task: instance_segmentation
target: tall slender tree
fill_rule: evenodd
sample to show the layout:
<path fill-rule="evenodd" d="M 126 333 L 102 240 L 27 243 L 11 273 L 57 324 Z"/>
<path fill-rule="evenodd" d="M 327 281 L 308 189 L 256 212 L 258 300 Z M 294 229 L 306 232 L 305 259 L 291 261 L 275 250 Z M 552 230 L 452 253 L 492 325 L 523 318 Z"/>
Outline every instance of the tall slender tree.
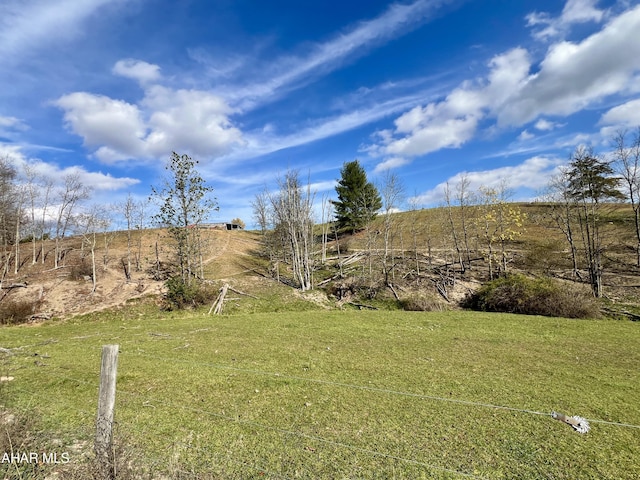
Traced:
<path fill-rule="evenodd" d="M 627 199 L 631 204 L 632 209 L 634 213 L 634 221 L 636 241 L 636 265 L 640 268 L 640 126 L 636 131 L 634 136 L 628 144 L 625 132 L 618 132 L 614 139 L 615 148 L 613 154 L 615 164 L 617 173 L 620 175 Z"/>
<path fill-rule="evenodd" d="M 202 244 L 199 234 L 199 226 L 213 210 L 218 210 L 216 199 L 209 197 L 213 189 L 207 185 L 196 169 L 197 162 L 187 155 L 183 155 L 173 152 L 166 167 L 169 172 L 169 178 L 165 179 L 163 187 L 159 189 L 152 186 L 152 198 L 158 201 L 160 205 L 160 210 L 153 218 L 155 222 L 168 228 L 169 233 L 175 242 L 175 251 L 181 279 L 184 284 L 191 284 L 192 280 L 202 271 L 201 252 Z"/>
<path fill-rule="evenodd" d="M 313 235 L 313 217 L 312 212 L 314 195 L 310 190 L 310 186 L 303 187 L 299 180 L 298 173 L 294 171 L 288 171 L 284 177 L 278 181 L 280 189 L 278 193 L 269 197 L 275 221 L 275 230 L 282 230 L 288 246 L 294 278 L 303 292 L 313 288 L 312 274 L 313 270 L 312 257 Z"/>
<path fill-rule="evenodd" d="M 578 205 L 578 218 L 583 240 L 591 287 L 595 297 L 601 297 L 603 293 L 602 277 L 604 268 L 602 259 L 603 249 L 603 238 L 601 224 L 601 215 L 604 203 L 608 201 L 623 199 L 624 195 L 618 190 L 619 178 L 614 177 L 614 171 L 610 163 L 598 157 L 592 149 L 580 146 L 573 153 L 568 172 L 568 190 L 570 198 Z"/>
<path fill-rule="evenodd" d="M 61 242 L 65 237 L 71 225 L 75 209 L 79 203 L 89 198 L 89 189 L 83 185 L 77 173 L 70 173 L 64 176 L 64 184 L 63 188 L 59 190 L 57 197 L 58 203 L 58 208 L 56 216 L 55 237 L 55 250 L 54 267 L 58 268 L 63 257 Z"/>

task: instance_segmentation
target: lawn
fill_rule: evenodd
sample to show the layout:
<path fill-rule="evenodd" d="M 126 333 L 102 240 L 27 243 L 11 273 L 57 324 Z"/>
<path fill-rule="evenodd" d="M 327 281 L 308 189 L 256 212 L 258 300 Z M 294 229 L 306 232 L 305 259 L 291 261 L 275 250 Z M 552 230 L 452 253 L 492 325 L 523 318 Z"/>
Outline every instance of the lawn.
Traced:
<path fill-rule="evenodd" d="M 467 312 L 414 312 L 316 311 L 206 317 L 202 312 L 164 313 L 148 305 L 134 305 L 127 308 L 59 322 L 0 329 L 0 347 L 12 349 L 12 355 L 2 354 L 1 375 L 15 377 L 0 386 L 0 401 L 15 412 L 30 412 L 42 431 L 55 432 L 58 452 L 71 451 L 71 462 L 81 462 L 82 455 L 71 448 L 81 440 L 90 442 L 96 408 L 101 345 L 120 344 L 116 408 L 117 436 L 137 466 L 177 478 L 532 478 L 576 479 L 587 478 L 633 479 L 640 478 L 640 324 L 607 320 L 574 320 Z M 591 431 L 583 435 L 548 415 L 554 410 L 591 419 Z M 16 467 L 0 464 L 0 476 L 17 472 Z M 26 444 L 13 447 L 28 451 L 37 447 Z"/>

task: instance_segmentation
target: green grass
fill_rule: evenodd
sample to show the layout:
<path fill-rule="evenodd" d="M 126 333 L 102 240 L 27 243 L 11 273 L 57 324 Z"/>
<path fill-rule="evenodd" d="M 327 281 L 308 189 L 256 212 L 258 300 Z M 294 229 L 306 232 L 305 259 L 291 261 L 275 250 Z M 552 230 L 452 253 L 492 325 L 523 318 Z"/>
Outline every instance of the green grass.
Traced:
<path fill-rule="evenodd" d="M 35 327 L 8 327 L 0 329 L 0 346 L 7 348 L 25 347 L 10 356 L 3 355 L 2 373 L 16 378 L 1 385 L 0 398 L 11 410 L 35 412 L 41 429 L 55 432 L 65 446 L 77 439 L 90 439 L 96 406 L 101 344 L 120 344 L 116 414 L 119 429 L 133 448 L 144 451 L 144 462 L 177 478 L 464 478 L 463 474 L 484 478 L 629 479 L 640 477 L 640 429 L 593 422 L 591 431 L 584 436 L 548 416 L 451 401 L 459 400 L 548 413 L 554 410 L 591 419 L 640 425 L 640 325 L 628 321 L 574 320 L 465 312 L 414 313 L 406 312 L 314 311 L 208 317 L 199 312 L 162 313 L 148 305 L 133 305 L 127 308 Z"/>

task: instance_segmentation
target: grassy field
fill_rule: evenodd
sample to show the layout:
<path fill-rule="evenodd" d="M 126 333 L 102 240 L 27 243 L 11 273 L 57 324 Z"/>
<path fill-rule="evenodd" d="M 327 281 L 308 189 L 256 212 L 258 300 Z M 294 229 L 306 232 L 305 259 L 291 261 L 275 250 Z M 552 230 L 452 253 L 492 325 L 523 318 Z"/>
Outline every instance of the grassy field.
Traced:
<path fill-rule="evenodd" d="M 122 309 L 60 322 L 0 329 L 0 347 L 11 349 L 12 354 L 1 354 L 1 375 L 15 378 L 0 385 L 0 403 L 15 412 L 30 412 L 39 430 L 55 433 L 57 452 L 71 451 L 71 463 L 82 461 L 71 445 L 87 440 L 84 450 L 89 451 L 96 407 L 101 344 L 120 344 L 116 410 L 118 439 L 124 443 L 134 467 L 173 478 L 473 478 L 639 479 L 640 429 L 601 421 L 640 426 L 640 325 L 633 322 L 559 319 L 465 312 L 412 313 L 408 312 L 315 311 L 206 317 L 202 312 L 160 312 L 152 305 L 136 304 Z M 551 410 L 591 419 L 591 431 L 583 435 L 550 417 Z M 30 478 L 26 472 L 0 463 L 0 478 Z M 36 445 L 13 445 L 15 449 L 32 452 Z"/>

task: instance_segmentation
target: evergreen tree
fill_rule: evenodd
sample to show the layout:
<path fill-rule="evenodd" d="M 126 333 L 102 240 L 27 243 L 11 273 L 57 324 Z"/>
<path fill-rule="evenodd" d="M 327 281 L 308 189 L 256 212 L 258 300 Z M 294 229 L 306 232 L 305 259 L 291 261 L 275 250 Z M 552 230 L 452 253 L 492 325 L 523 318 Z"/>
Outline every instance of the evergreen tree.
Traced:
<path fill-rule="evenodd" d="M 343 164 L 341 171 L 341 177 L 335 189 L 338 195 L 338 201 L 331 201 L 335 207 L 336 218 L 338 226 L 341 230 L 350 230 L 354 232 L 363 228 L 375 217 L 376 213 L 382 206 L 382 201 L 378 191 L 372 183 L 367 181 L 366 173 L 357 160 Z"/>
<path fill-rule="evenodd" d="M 613 176 L 614 171 L 609 163 L 597 157 L 592 150 L 584 147 L 578 147 L 573 154 L 567 173 L 568 183 L 568 195 L 576 203 L 580 229 L 585 249 L 585 255 L 589 273 L 589 278 L 593 293 L 595 297 L 601 297 L 603 293 L 602 277 L 604 268 L 603 261 L 603 236 L 601 228 L 601 211 L 604 202 L 623 199 L 624 195 L 618 189 L 619 179 Z"/>

